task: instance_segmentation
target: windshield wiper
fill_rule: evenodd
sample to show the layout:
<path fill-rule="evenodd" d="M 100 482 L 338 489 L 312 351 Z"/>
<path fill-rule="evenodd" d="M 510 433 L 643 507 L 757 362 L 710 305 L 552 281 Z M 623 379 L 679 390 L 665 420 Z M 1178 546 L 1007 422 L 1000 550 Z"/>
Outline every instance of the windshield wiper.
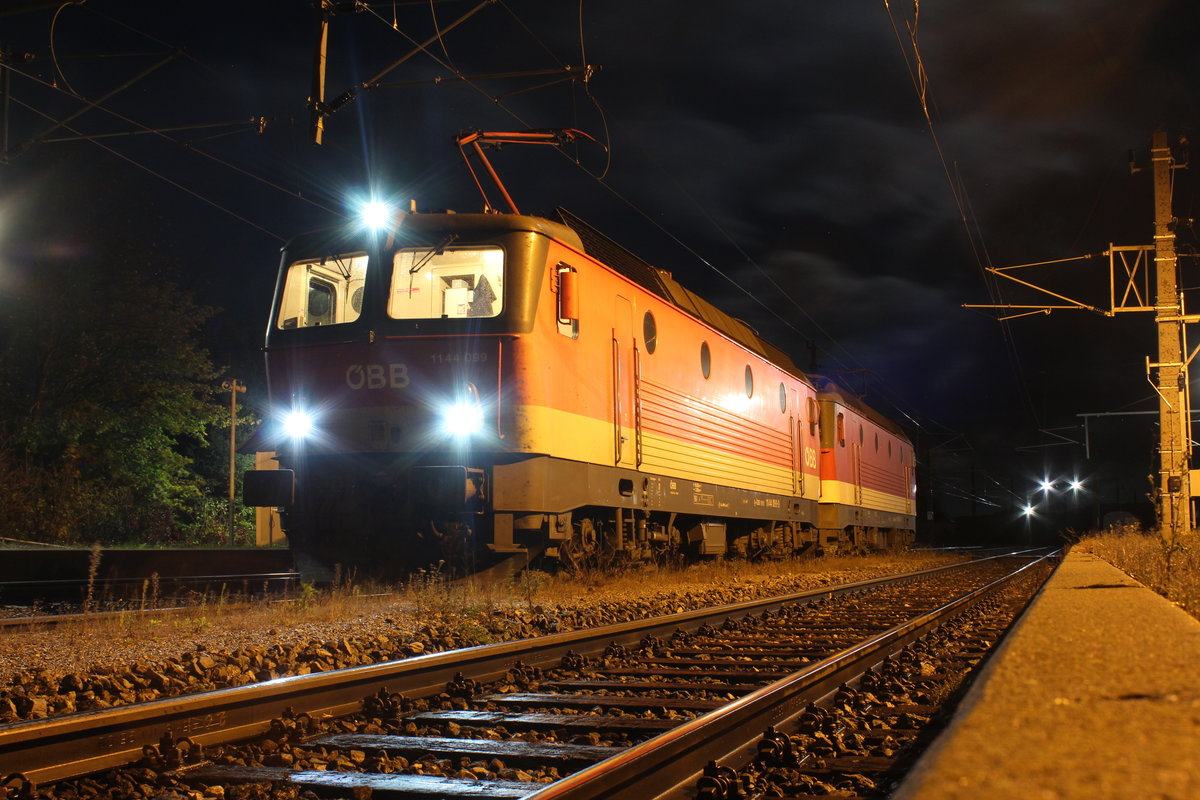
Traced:
<path fill-rule="evenodd" d="M 420 271 L 434 256 L 444 254 L 446 247 L 458 239 L 458 234 L 450 234 L 440 242 L 424 254 L 413 266 L 409 268 L 409 274 L 414 275 Z"/>

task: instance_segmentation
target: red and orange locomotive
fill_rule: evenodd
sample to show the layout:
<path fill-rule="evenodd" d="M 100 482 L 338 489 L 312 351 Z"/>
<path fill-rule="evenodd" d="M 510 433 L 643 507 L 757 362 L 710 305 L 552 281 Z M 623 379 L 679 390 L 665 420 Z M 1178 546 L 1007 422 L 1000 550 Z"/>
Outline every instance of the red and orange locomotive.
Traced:
<path fill-rule="evenodd" d="M 246 473 L 246 503 L 282 506 L 284 528 L 299 563 L 377 571 L 420 566 L 453 555 L 539 553 L 571 563 L 610 559 L 637 561 L 680 554 L 781 557 L 833 548 L 871 549 L 906 545 L 914 531 L 914 453 L 900 429 L 873 411 L 808 376 L 758 334 L 561 210 L 559 220 L 511 213 L 394 215 L 379 232 L 341 230 L 304 235 L 286 246 L 265 342 L 271 403 L 289 429 L 276 455 L 281 469 Z"/>

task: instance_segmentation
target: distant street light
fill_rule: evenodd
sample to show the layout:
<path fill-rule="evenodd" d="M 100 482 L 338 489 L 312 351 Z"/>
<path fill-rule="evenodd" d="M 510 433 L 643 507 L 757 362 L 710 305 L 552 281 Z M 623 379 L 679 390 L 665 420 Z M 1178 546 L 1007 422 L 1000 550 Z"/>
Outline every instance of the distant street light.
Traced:
<path fill-rule="evenodd" d="M 236 453 L 236 416 L 237 394 L 246 391 L 246 385 L 236 378 L 222 382 L 222 388 L 231 392 L 230 456 L 229 465 L 228 523 L 229 531 L 229 546 L 233 546 L 235 542 L 234 511 L 235 495 Z"/>

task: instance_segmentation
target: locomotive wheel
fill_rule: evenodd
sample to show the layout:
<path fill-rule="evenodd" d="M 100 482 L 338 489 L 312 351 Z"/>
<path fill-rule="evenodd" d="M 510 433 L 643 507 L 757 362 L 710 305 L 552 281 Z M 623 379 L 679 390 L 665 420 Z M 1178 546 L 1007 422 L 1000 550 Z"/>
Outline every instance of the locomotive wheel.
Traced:
<path fill-rule="evenodd" d="M 571 537 L 560 544 L 559 548 L 560 560 L 564 567 L 571 572 L 580 573 L 600 566 L 597 560 L 599 549 L 598 534 L 592 520 L 586 517 L 579 520 L 573 528 Z"/>

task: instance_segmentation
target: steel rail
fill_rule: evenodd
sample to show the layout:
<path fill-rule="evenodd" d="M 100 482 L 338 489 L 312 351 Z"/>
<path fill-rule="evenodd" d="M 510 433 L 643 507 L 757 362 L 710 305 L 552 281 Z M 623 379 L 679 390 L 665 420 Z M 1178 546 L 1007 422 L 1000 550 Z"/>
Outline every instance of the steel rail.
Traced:
<path fill-rule="evenodd" d="M 187 603 L 186 597 L 197 598 L 215 594 L 242 596 L 258 594 L 260 589 L 280 593 L 299 584 L 300 575 L 293 570 L 257 573 L 197 575 L 163 575 L 144 577 L 122 577 L 98 578 L 93 581 L 83 578 L 51 578 L 0 582 L 0 596 L 8 608 L 32 608 L 36 605 L 82 607 L 84 596 L 94 596 L 93 607 L 110 607 L 120 604 L 128 605 L 145 601 L 147 593 L 151 592 L 161 601 Z M 41 619 L 53 614 L 38 614 L 31 617 Z"/>
<path fill-rule="evenodd" d="M 341 716 L 360 711 L 362 699 L 383 689 L 419 695 L 435 694 L 461 672 L 483 682 L 498 679 L 519 662 L 535 666 L 553 664 L 569 653 L 588 655 L 601 653 L 609 644 L 634 645 L 647 636 L 667 637 L 677 630 L 694 630 L 704 624 L 776 610 L 787 605 L 815 601 L 944 572 L 975 567 L 982 562 L 974 561 L 768 598 L 536 638 L 462 649 L 328 672 L 280 678 L 262 683 L 133 705 L 0 726 L 0 774 L 20 773 L 36 784 L 76 777 L 137 761 L 145 747 L 183 738 L 205 746 L 229 743 L 269 732 L 271 721 L 289 711 L 305 711 L 313 715 Z"/>
<path fill-rule="evenodd" d="M 1015 571 L 965 595 L 787 677 L 752 692 L 728 704 L 553 783 L 529 795 L 523 800 L 588 800 L 604 798 L 650 798 L 683 797 L 685 789 L 694 785 L 706 764 L 742 753 L 750 754 L 768 726 L 783 726 L 804 711 L 807 705 L 899 650 L 1053 554 L 1026 564 Z"/>
<path fill-rule="evenodd" d="M 96 587 L 139 586 L 155 581 L 160 585 L 215 584 L 274 582 L 296 582 L 300 576 L 295 570 L 286 572 L 198 575 L 158 575 L 157 577 L 99 578 L 90 581 L 86 578 L 52 579 L 44 579 L 0 582 L 0 588 L 12 590 L 42 587 L 86 586 L 90 583 Z"/>
<path fill-rule="evenodd" d="M 258 603 L 228 602 L 218 606 L 197 604 L 190 604 L 179 606 L 154 606 L 82 613 L 46 613 L 33 616 L 0 617 L 0 633 L 50 629 L 62 625 L 78 624 L 85 625 L 103 621 L 122 620 L 128 618 L 139 618 L 150 619 L 161 616 L 182 616 L 190 614 L 206 613 L 211 614 L 216 610 L 228 614 L 260 607 L 261 603 L 274 604 L 295 602 L 294 598 L 285 597 L 274 599 L 268 597 Z M 350 602 L 358 602 L 381 597 L 393 596 L 394 593 L 356 594 L 345 599 Z"/>

